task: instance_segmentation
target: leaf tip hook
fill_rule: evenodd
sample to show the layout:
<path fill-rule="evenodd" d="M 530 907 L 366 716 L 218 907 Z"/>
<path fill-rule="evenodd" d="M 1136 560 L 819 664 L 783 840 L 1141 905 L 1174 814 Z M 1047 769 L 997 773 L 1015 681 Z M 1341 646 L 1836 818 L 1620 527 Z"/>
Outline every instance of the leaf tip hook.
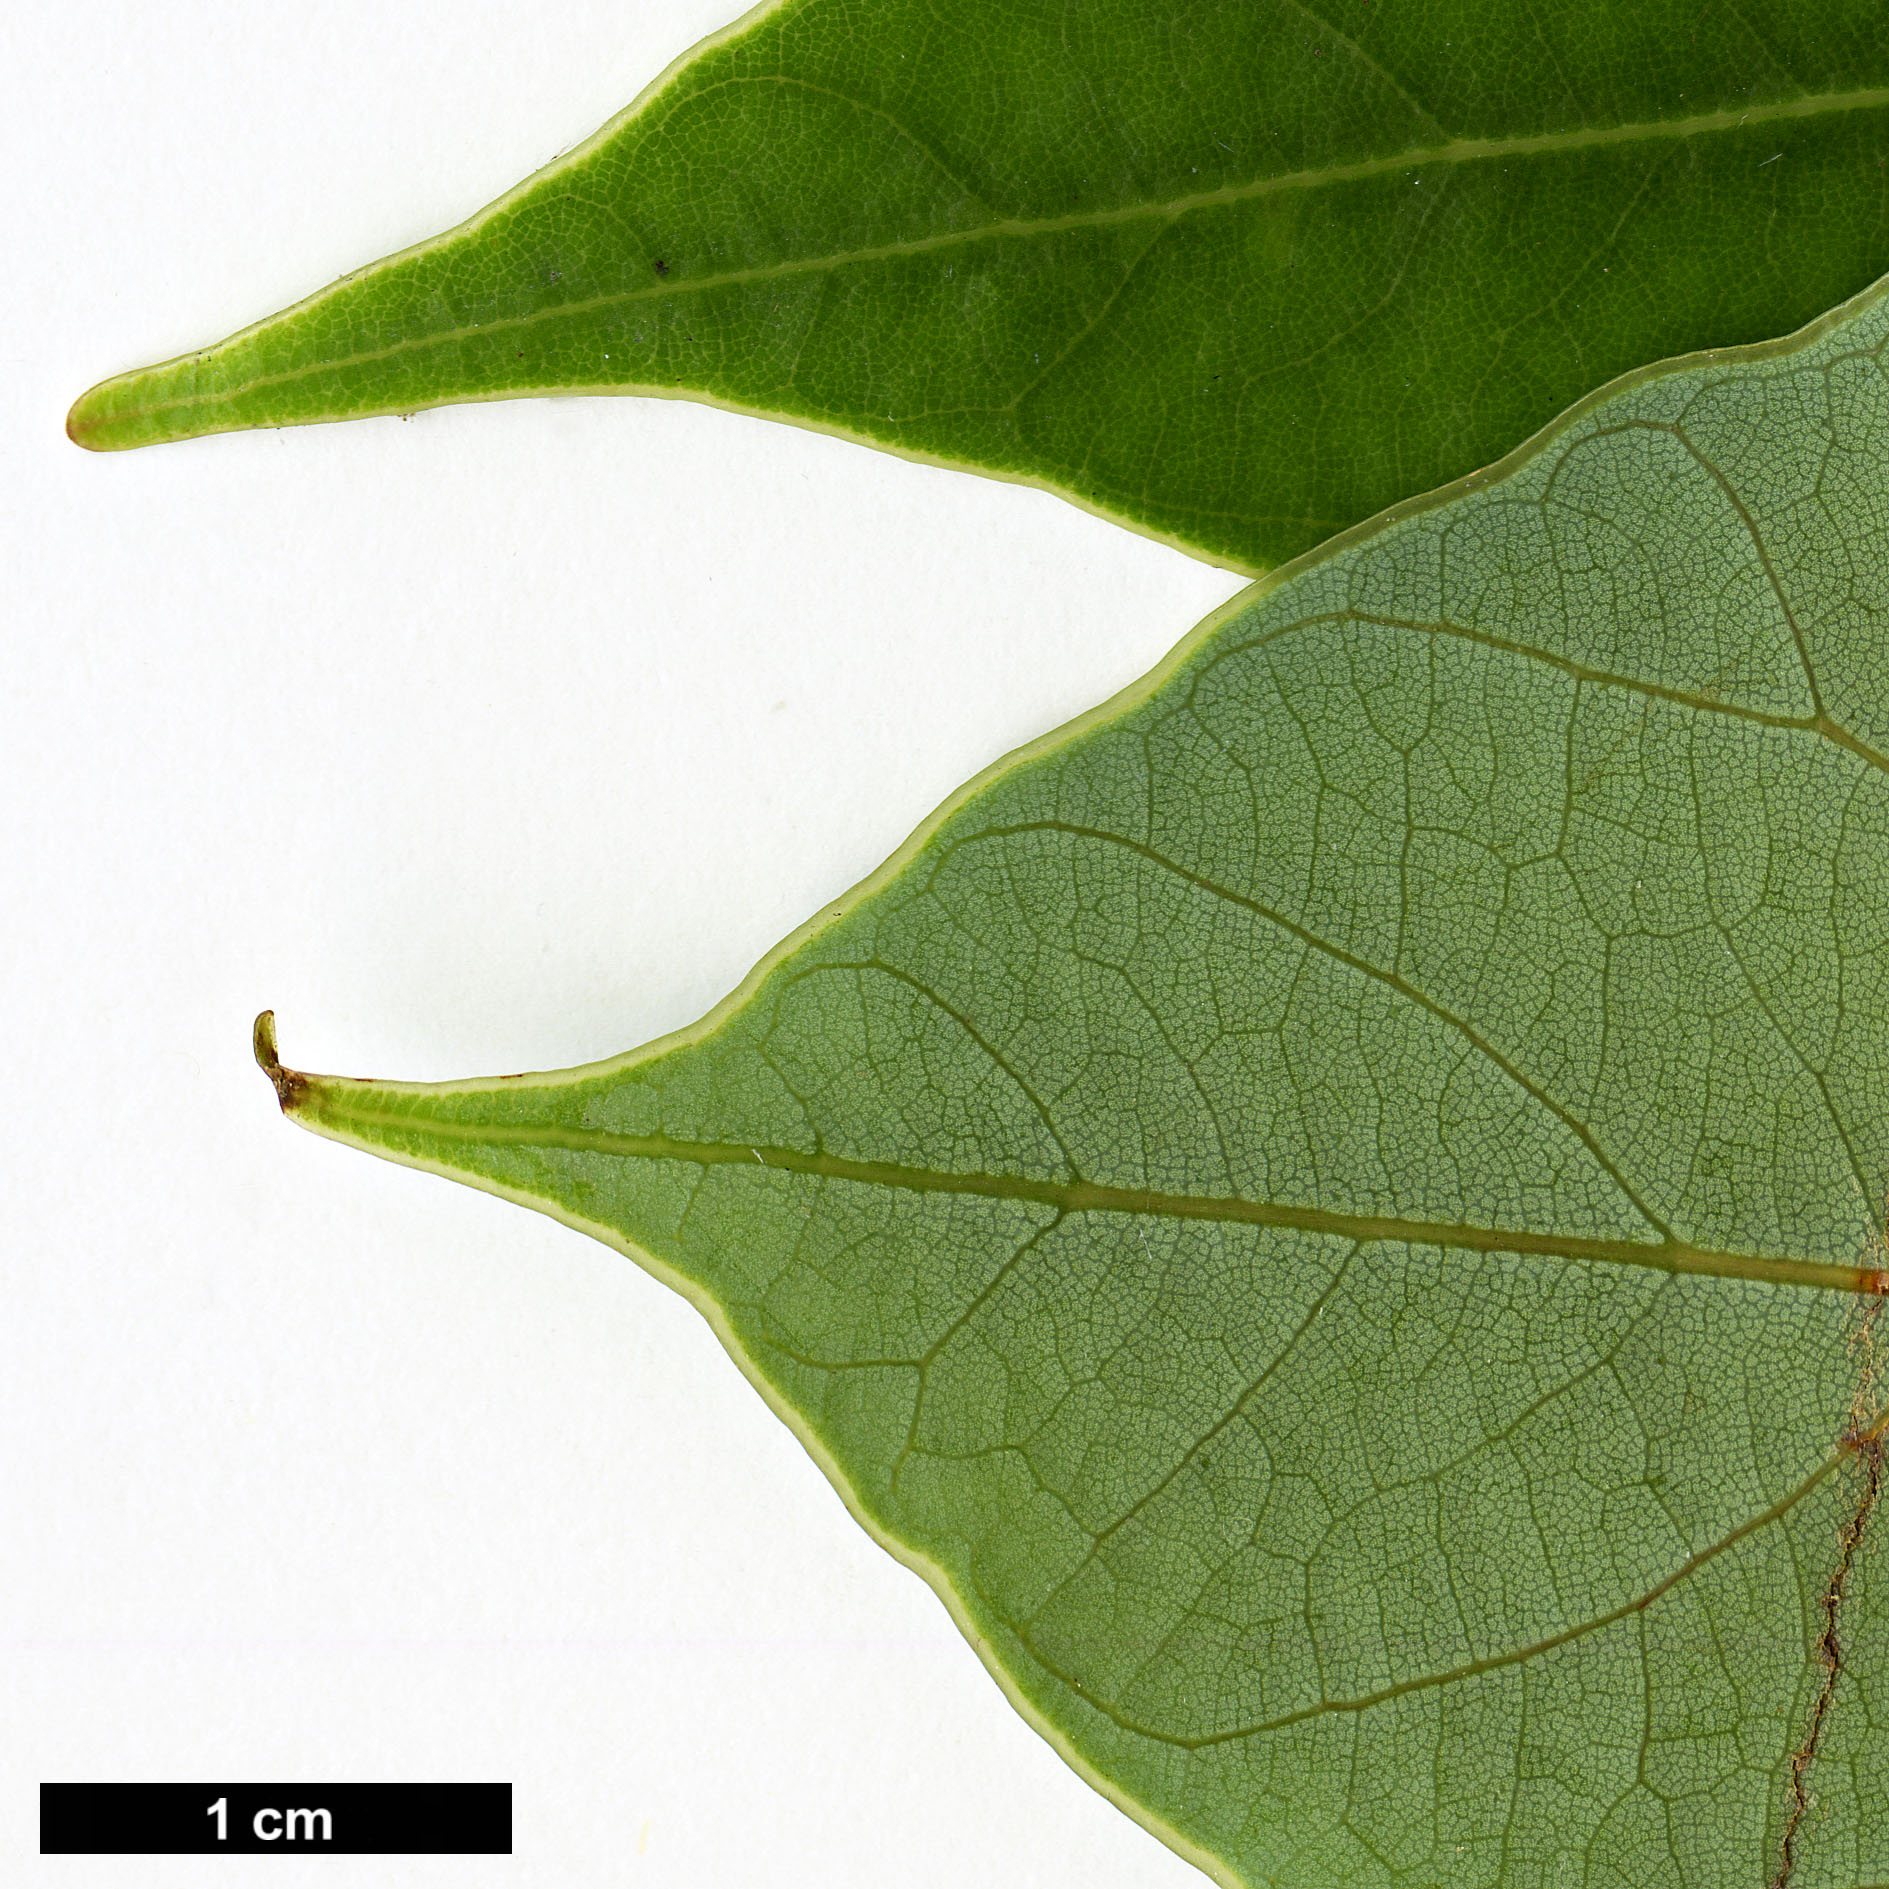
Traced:
<path fill-rule="evenodd" d="M 285 1114 L 293 1112 L 307 1089 L 307 1079 L 298 1072 L 286 1068 L 281 1064 L 277 1049 L 273 1010 L 264 1010 L 256 1017 L 253 1028 L 253 1050 L 257 1064 L 273 1083 L 281 1109 Z"/>

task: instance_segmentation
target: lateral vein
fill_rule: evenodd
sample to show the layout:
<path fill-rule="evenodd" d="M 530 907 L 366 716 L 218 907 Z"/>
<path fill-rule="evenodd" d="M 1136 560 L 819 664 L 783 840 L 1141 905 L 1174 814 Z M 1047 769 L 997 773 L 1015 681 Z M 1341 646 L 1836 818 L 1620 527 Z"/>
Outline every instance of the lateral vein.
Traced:
<path fill-rule="evenodd" d="M 1306 1721 L 1338 1713 L 1361 1713 L 1405 1696 L 1463 1682 L 1497 1670 L 1518 1665 L 1642 1613 L 1699 1570 L 1753 1534 L 1780 1521 L 1836 1469 L 1844 1457 L 1840 1451 L 1826 1459 L 1806 1479 L 1776 1503 L 1696 1552 L 1648 1590 L 1604 1614 L 1579 1622 L 1537 1641 L 1463 1663 L 1447 1670 L 1419 1675 L 1358 1696 L 1322 1700 L 1276 1716 L 1197 1736 L 1181 1736 L 1159 1730 L 1118 1711 L 1076 1685 L 1073 1678 L 1041 1655 L 1019 1629 L 1010 1628 L 1031 1658 L 1053 1676 L 1079 1691 L 1084 1701 L 1127 1732 L 1182 1749 L 1197 1750 L 1273 1733 Z"/>

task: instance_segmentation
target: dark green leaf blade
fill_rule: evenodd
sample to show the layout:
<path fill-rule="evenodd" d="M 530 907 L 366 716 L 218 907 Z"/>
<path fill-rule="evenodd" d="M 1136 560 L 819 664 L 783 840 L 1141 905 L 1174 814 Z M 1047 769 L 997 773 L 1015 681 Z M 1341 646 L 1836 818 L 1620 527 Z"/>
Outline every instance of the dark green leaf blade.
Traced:
<path fill-rule="evenodd" d="M 1153 11 L 1118 0 L 1064 10 L 992 0 L 951 13 L 883 0 L 867 16 L 834 0 L 788 0 L 701 47 L 601 134 L 456 231 L 366 270 L 213 348 L 100 385 L 73 408 L 72 437 L 97 448 L 535 393 L 670 392 L 839 432 L 905 453 L 1033 483 L 1234 568 L 1266 569 L 1391 503 L 1486 464 L 1587 390 L 1652 358 L 1786 332 L 1889 268 L 1889 7 L 1766 3 L 1729 14 L 1677 3 L 1523 9 L 1509 0 L 1350 1 L 1319 14 L 1288 0 L 1245 0 Z"/>
<path fill-rule="evenodd" d="M 524 1202 L 613 1242 L 691 1297 L 878 1538 L 932 1581 L 1018 1705 L 1096 1785 L 1222 1880 L 1258 1884 L 1856 1884 L 1889 1880 L 1889 1617 L 1882 1604 L 1881 1206 L 1889 1189 L 1889 394 L 1889 283 L 1787 342 L 1650 369 L 1584 403 L 1501 467 L 1399 510 L 1253 588 L 1120 699 L 990 771 L 695 1029 L 610 1063 L 549 1075 L 419 1087 L 298 1075 L 257 1039 L 286 1111 L 320 1133 Z"/>

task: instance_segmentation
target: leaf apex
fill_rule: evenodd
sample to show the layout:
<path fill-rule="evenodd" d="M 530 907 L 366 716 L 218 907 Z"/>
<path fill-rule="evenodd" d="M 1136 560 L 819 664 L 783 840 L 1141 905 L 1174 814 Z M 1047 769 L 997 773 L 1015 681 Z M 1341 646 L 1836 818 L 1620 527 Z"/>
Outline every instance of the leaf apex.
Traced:
<path fill-rule="evenodd" d="M 66 417 L 65 428 L 68 439 L 89 452 L 115 452 L 176 435 L 153 426 L 149 409 L 127 396 L 147 383 L 153 371 L 148 369 L 109 378 L 91 387 L 74 402 Z"/>
<path fill-rule="evenodd" d="M 92 452 L 115 452 L 242 428 L 247 422 L 228 418 L 228 401 L 219 387 L 205 384 L 204 372 L 215 351 L 205 351 L 115 375 L 92 386 L 71 406 L 66 418 L 66 436 L 75 444 Z"/>
<path fill-rule="evenodd" d="M 103 416 L 99 411 L 97 396 L 99 389 L 95 387 L 80 397 L 69 410 L 65 422 L 65 434 L 72 443 L 89 451 L 109 450 L 107 442 L 100 437 Z"/>
<path fill-rule="evenodd" d="M 273 1009 L 258 1013 L 253 1026 L 252 1046 L 256 1062 L 274 1086 L 283 1114 L 294 1114 L 305 1098 L 309 1086 L 307 1077 L 300 1072 L 285 1068 L 278 1056 Z"/>

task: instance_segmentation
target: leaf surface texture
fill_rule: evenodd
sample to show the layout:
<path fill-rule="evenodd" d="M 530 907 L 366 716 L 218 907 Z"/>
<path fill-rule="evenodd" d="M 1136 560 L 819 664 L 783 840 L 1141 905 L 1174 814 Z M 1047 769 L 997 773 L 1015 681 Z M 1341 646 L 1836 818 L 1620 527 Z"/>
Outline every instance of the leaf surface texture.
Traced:
<path fill-rule="evenodd" d="M 1137 0 L 978 0 L 943 12 L 911 0 L 788 0 L 700 48 L 597 137 L 458 230 L 362 272 L 213 348 L 102 384 L 73 409 L 72 436 L 98 448 L 542 392 L 673 392 L 837 431 L 915 455 L 1035 483 L 1234 568 L 1265 570 L 1394 502 L 1486 465 L 1589 389 L 1650 359 L 1787 332 L 1889 267 L 1889 8 L 1761 0 L 1733 11 L 1665 0 L 1527 7 L 1510 0 L 1242 0 L 1150 7 Z"/>
<path fill-rule="evenodd" d="M 263 1053 L 289 1112 L 318 1131 L 540 1207 L 618 1243 L 691 1295 L 878 1537 L 933 1580 L 1015 1701 L 1095 1783 L 1224 1881 L 1288 1885 L 1857 1885 L 1889 1880 L 1889 1668 L 1873 1364 L 1889 1114 L 1889 658 L 1884 641 L 1889 302 L 1878 289 L 1791 342 L 1649 370 L 1586 402 L 1500 468 L 1398 512 L 1252 588 L 1120 700 L 992 770 L 697 1028 L 614 1062 L 552 1075 L 426 1087 L 301 1076 Z"/>

